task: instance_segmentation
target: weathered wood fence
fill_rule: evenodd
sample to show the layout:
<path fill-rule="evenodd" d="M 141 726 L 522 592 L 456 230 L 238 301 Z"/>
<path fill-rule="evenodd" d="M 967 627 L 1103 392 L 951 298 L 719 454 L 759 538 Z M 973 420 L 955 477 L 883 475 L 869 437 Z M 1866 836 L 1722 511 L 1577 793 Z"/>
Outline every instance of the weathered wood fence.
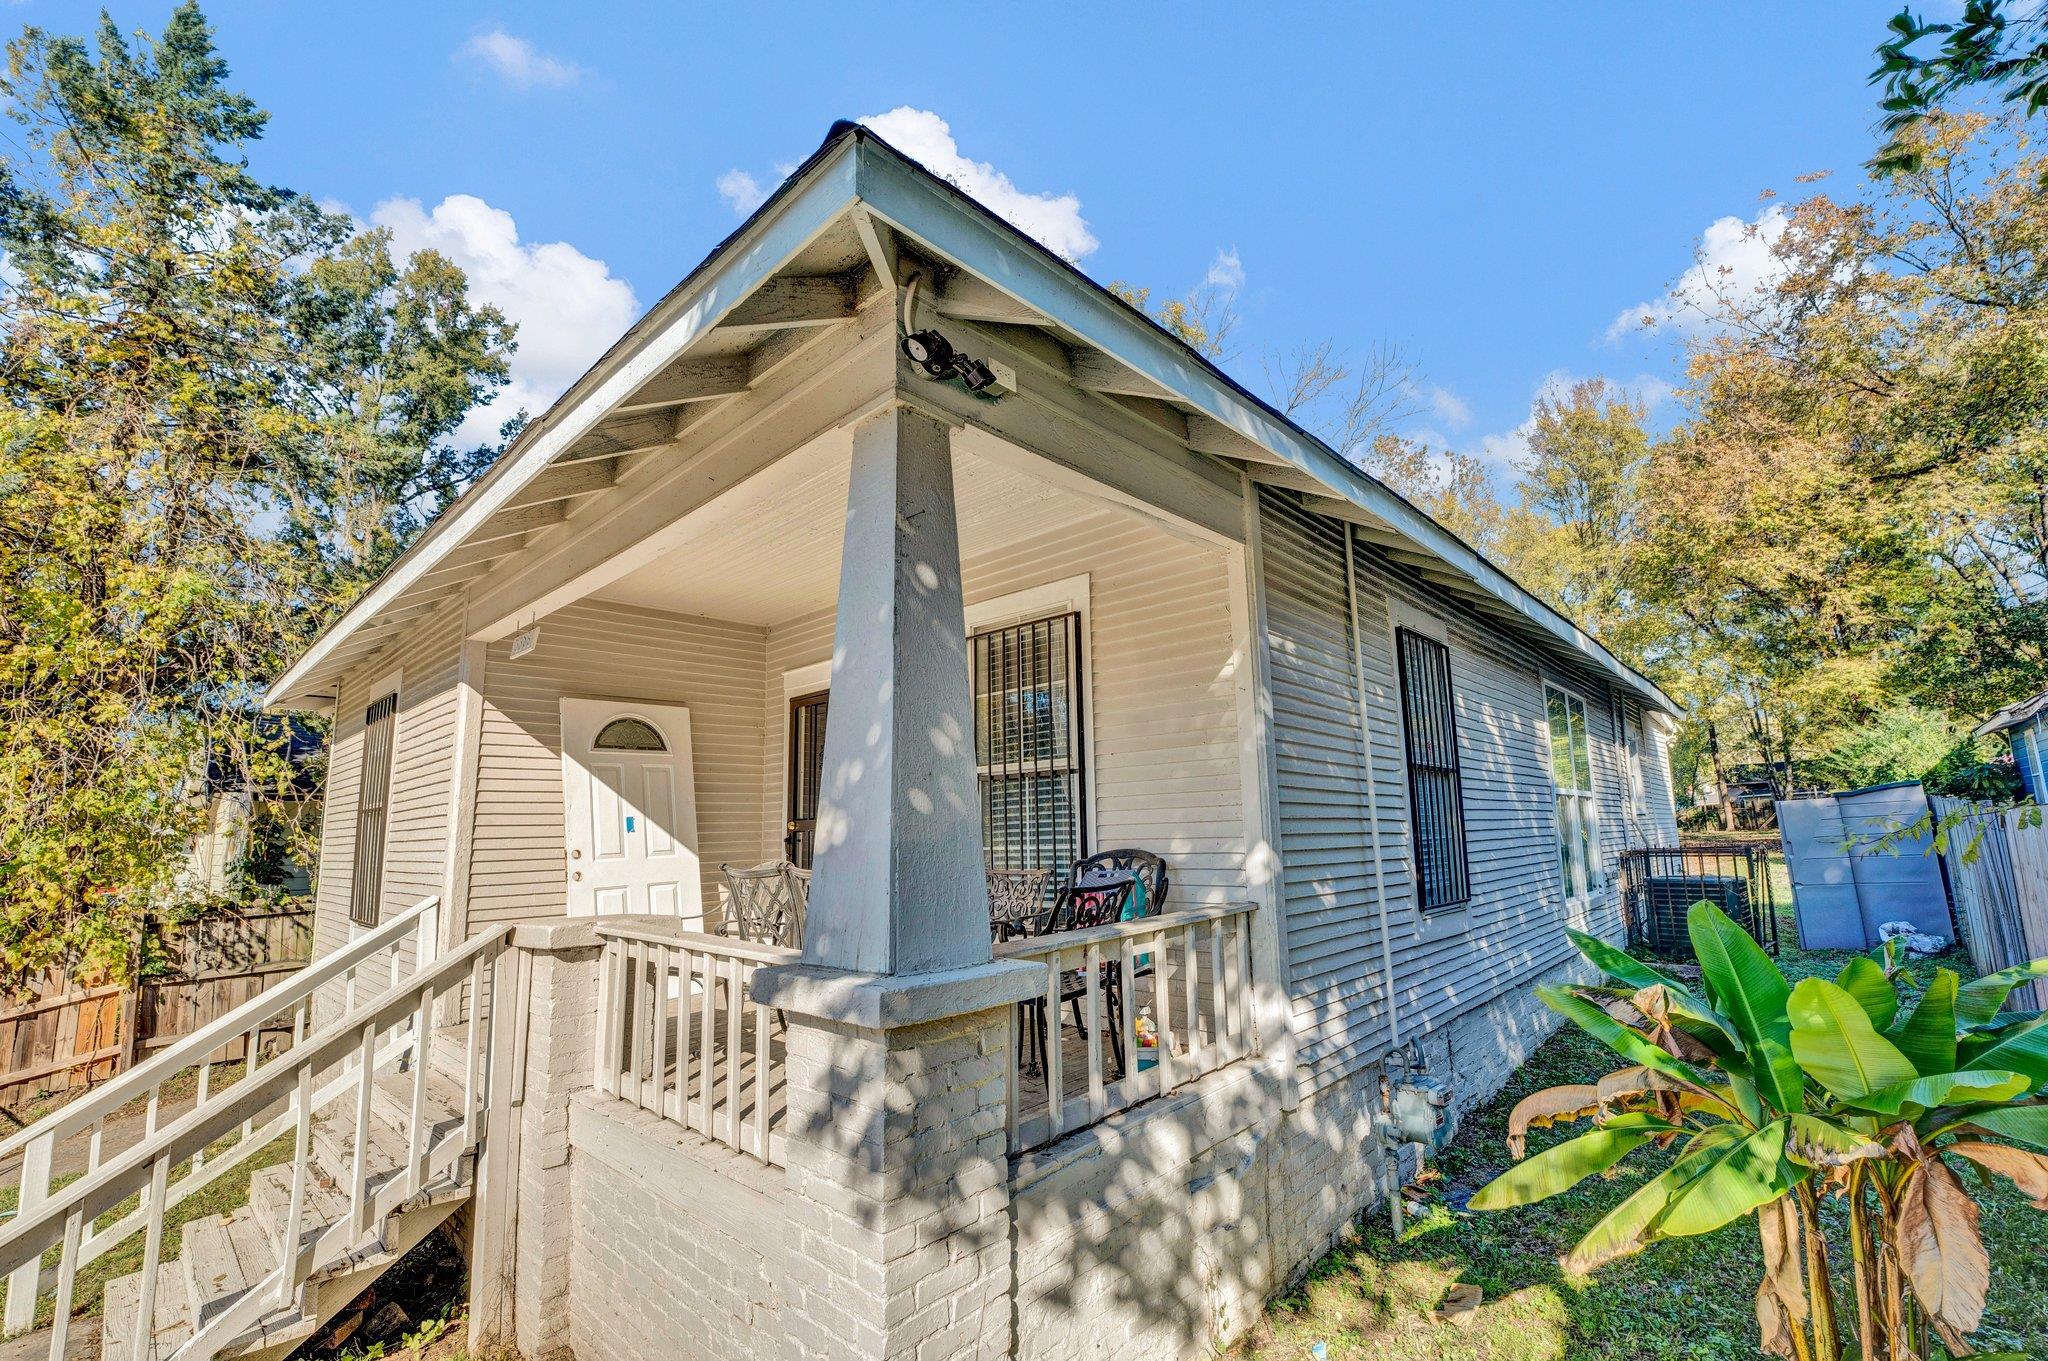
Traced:
<path fill-rule="evenodd" d="M 1949 827 L 1946 863 L 1954 902 L 1974 966 L 1983 974 L 2048 955 L 2048 825 L 2024 825 L 2024 813 L 2014 809 L 2001 810 L 1943 796 L 1929 800 L 1936 819 Z M 2048 983 L 2037 981 L 2015 991 L 2009 1006 L 2024 1009 L 2048 1009 Z"/>
<path fill-rule="evenodd" d="M 143 957 L 162 959 L 168 968 L 154 972 L 133 989 L 58 969 L 0 1002 L 0 1108 L 11 1108 L 45 1093 L 87 1086 L 107 1078 L 255 996 L 281 976 L 303 967 L 311 954 L 311 906 L 294 904 L 266 910 L 216 914 L 175 926 L 152 926 L 153 938 Z M 246 1040 L 236 1038 L 215 1057 L 222 1062 L 246 1057 Z"/>

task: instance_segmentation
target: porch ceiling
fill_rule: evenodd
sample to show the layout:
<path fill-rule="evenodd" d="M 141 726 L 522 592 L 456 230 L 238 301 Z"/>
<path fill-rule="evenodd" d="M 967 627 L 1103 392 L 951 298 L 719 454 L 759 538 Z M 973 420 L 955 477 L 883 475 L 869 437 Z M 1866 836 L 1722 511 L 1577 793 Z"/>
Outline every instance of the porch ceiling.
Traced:
<path fill-rule="evenodd" d="M 595 594 L 600 598 L 676 613 L 764 625 L 779 623 L 830 606 L 836 601 L 844 517 L 850 477 L 850 436 L 840 429 L 816 440 L 687 517 L 675 547 Z M 1055 529 L 1095 506 L 1089 499 L 1015 468 L 955 447 L 956 500 L 962 558 Z"/>

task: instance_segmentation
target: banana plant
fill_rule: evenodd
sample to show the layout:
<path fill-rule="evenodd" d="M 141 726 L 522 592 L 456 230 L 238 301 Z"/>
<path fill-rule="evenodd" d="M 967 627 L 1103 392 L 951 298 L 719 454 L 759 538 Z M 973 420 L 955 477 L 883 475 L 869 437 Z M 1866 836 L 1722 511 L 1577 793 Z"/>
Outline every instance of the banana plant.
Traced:
<path fill-rule="evenodd" d="M 1559 1194 L 1646 1147 L 1676 1154 L 1590 1229 L 1564 1260 L 1568 1270 L 1588 1272 L 1664 1240 L 1708 1233 L 1753 1217 L 1766 1263 L 1755 1306 L 1764 1351 L 1794 1361 L 1839 1361 L 1849 1346 L 1865 1361 L 1917 1361 L 1932 1354 L 1933 1333 L 1953 1355 L 1967 1355 L 1984 1310 L 1990 1268 L 1975 1200 L 1957 1168 L 2008 1178 L 2042 1211 L 2048 1208 L 2048 1016 L 2002 1010 L 2013 988 L 2048 973 L 2047 959 L 1968 981 L 1940 968 L 1908 1007 L 1901 1000 L 1902 958 L 1892 950 L 1854 958 L 1833 978 L 1791 982 L 1746 932 L 1710 903 L 1693 905 L 1687 923 L 1702 975 L 1697 989 L 1593 936 L 1568 933 L 1605 982 L 1537 990 L 1548 1006 L 1604 1044 L 1626 1065 L 1593 1083 L 1552 1087 L 1519 1103 L 1510 1116 L 1507 1141 L 1517 1162 L 1471 1198 L 1474 1210 L 1505 1210 Z M 1844 1337 L 1833 1287 L 1835 1265 L 1847 1255 L 1856 1322 L 1853 1340 Z M 1584 1120 L 1592 1130 L 1525 1157 L 1529 1129 Z M 1843 1203 L 1846 1242 L 1829 1243 L 1820 1209 L 1830 1197 Z"/>

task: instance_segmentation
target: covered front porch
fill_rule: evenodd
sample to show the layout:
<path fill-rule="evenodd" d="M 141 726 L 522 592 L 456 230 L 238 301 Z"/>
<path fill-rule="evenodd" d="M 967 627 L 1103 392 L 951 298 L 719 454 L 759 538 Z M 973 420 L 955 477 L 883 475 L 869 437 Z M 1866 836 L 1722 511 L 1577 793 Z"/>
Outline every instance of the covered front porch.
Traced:
<path fill-rule="evenodd" d="M 833 428 L 677 520 L 656 552 L 491 643 L 483 664 L 480 750 L 467 930 L 551 911 L 596 918 L 606 947 L 604 1012 L 613 1019 L 596 1081 L 611 1092 L 771 1163 L 780 1161 L 784 1025 L 747 996 L 755 969 L 802 958 L 805 931 L 743 929 L 733 913 L 728 871 L 784 863 L 777 885 L 796 899 L 831 894 L 835 875 L 862 876 L 831 853 L 846 837 L 847 798 L 833 799 L 828 736 L 841 719 L 833 659 L 847 660 L 841 564 L 852 512 L 855 424 Z M 1014 1152 L 1041 1145 L 1251 1051 L 1252 944 L 1246 862 L 1247 619 L 1241 548 L 971 427 L 947 432 L 963 625 L 948 663 L 965 671 L 968 724 L 936 705 L 912 721 L 971 758 L 972 780 L 956 791 L 986 871 L 1041 873 L 1046 913 L 1077 859 L 1127 847 L 1159 857 L 1165 891 L 1121 922 L 998 942 L 982 881 L 946 915 L 978 924 L 996 958 L 1028 962 L 1043 979 L 1017 1011 L 1007 1123 Z M 559 779 L 559 802 L 535 796 Z"/>

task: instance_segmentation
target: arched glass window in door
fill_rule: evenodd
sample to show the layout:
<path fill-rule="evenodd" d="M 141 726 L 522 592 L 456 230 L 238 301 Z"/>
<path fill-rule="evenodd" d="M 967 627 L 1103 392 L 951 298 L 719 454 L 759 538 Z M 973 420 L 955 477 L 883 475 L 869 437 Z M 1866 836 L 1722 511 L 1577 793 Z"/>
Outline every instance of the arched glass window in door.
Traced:
<path fill-rule="evenodd" d="M 628 752 L 662 752 L 668 749 L 659 731 L 646 721 L 633 717 L 621 717 L 606 723 L 597 736 L 593 745 L 593 750 Z"/>

